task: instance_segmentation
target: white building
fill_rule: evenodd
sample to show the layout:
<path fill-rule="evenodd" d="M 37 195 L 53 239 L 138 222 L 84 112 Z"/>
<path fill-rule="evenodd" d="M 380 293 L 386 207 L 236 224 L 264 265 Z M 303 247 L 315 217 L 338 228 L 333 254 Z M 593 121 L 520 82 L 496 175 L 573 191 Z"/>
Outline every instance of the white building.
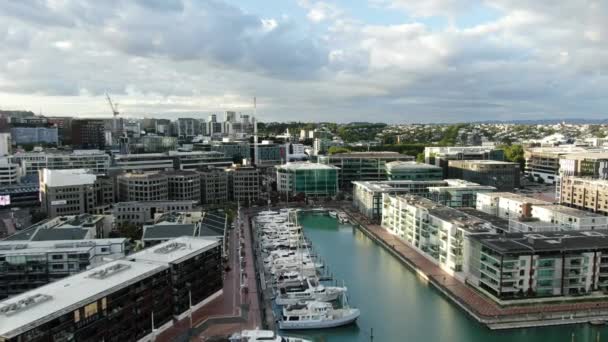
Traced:
<path fill-rule="evenodd" d="M 21 169 L 18 164 L 11 163 L 9 158 L 0 158 L 0 185 L 10 185 L 20 183 L 21 178 L 23 175 Z"/>
<path fill-rule="evenodd" d="M 0 156 L 6 156 L 11 154 L 12 148 L 12 144 L 11 133 L 0 133 Z"/>
<path fill-rule="evenodd" d="M 55 170 L 43 169 L 40 173 L 39 181 L 40 187 L 40 191 L 41 209 L 50 217 L 65 215 L 76 215 L 86 213 L 96 205 L 95 190 L 95 183 L 97 176 L 84 169 Z"/>
<path fill-rule="evenodd" d="M 24 175 L 37 175 L 39 170 L 46 168 L 55 170 L 72 169 L 87 169 L 96 174 L 105 174 L 110 166 L 110 156 L 101 150 L 76 150 L 70 153 L 38 153 L 32 152 L 22 153 L 18 153 L 10 156 L 11 162 L 20 165 L 23 171 Z"/>

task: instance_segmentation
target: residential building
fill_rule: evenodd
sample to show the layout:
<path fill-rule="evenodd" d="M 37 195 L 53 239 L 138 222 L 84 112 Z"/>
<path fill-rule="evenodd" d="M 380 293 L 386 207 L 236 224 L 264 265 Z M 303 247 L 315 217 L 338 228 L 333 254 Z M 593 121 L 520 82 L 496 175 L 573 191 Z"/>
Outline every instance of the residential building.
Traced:
<path fill-rule="evenodd" d="M 191 311 L 221 294 L 222 284 L 221 247 L 217 239 L 193 238 L 182 237 L 159 245 L 129 256 L 59 280 L 0 302 L 0 315 L 4 316 L 0 321 L 0 340 L 9 342 L 30 340 L 121 341 L 153 340 L 157 334 L 172 326 L 174 321 L 185 318 Z"/>
<path fill-rule="evenodd" d="M 509 191 L 520 187 L 521 170 L 519 163 L 489 160 L 452 160 L 448 162 L 448 174 L 449 178 L 462 179 L 484 185 L 494 186 L 500 191 Z"/>
<path fill-rule="evenodd" d="M 104 120 L 98 119 L 77 119 L 72 121 L 72 144 L 81 148 L 90 149 L 103 149 L 106 145 L 106 139 L 105 132 L 106 132 Z"/>
<path fill-rule="evenodd" d="M 113 217 L 109 215 L 102 215 L 80 214 L 82 215 L 60 216 L 44 220 L 26 228 L 20 230 L 6 238 L 5 240 L 16 241 L 47 241 L 70 240 L 78 240 L 104 238 L 108 236 L 112 228 L 113 221 Z"/>
<path fill-rule="evenodd" d="M 17 184 L 21 182 L 21 177 L 23 176 L 21 167 L 17 164 L 11 162 L 10 158 L 0 157 L 0 186 L 4 186 Z"/>
<path fill-rule="evenodd" d="M 16 145 L 27 144 L 48 144 L 57 145 L 59 144 L 58 129 L 57 127 L 11 127 L 11 134 L 12 140 Z"/>
<path fill-rule="evenodd" d="M 112 214 L 117 225 L 128 223 L 139 225 L 154 223 L 154 218 L 157 214 L 175 211 L 192 211 L 197 201 L 133 201 L 131 202 L 119 202 L 113 205 L 112 210 Z"/>
<path fill-rule="evenodd" d="M 190 200 L 200 202 L 201 198 L 201 177 L 199 173 L 195 171 L 187 171 L 182 170 L 178 171 L 165 172 L 168 182 L 168 198 L 171 200 L 181 201 Z"/>
<path fill-rule="evenodd" d="M 385 164 L 387 178 L 392 181 L 403 180 L 425 181 L 426 180 L 443 180 L 443 169 L 438 166 L 423 163 L 419 163 L 412 161 L 394 161 Z"/>
<path fill-rule="evenodd" d="M 476 199 L 477 193 L 484 192 L 493 192 L 496 188 L 489 186 L 482 186 L 475 183 L 459 180 L 449 180 L 415 181 L 411 180 L 395 181 L 379 181 L 373 182 L 367 181 L 353 182 L 353 205 L 361 213 L 373 220 L 380 220 L 382 216 L 382 198 L 383 194 L 408 194 L 420 196 L 430 199 L 441 204 L 453 207 L 474 207 L 476 203 Z"/>
<path fill-rule="evenodd" d="M 559 185 L 561 194 L 559 199 L 561 204 L 571 207 L 587 211 L 604 215 L 608 215 L 608 180 L 600 179 L 592 179 L 587 177 L 563 176 Z"/>
<path fill-rule="evenodd" d="M 12 142 L 11 133 L 1 132 L 0 133 L 0 156 L 6 156 L 11 154 L 12 152 Z"/>
<path fill-rule="evenodd" d="M 320 164 L 305 162 L 297 162 L 276 166 L 277 184 L 277 190 L 278 192 L 294 196 L 300 194 L 307 196 L 313 196 L 326 197 L 335 196 L 338 192 L 338 168 L 331 165 Z"/>
<path fill-rule="evenodd" d="M 425 157 L 425 163 L 442 167 L 444 171 L 444 178 L 448 178 L 448 162 L 451 160 L 495 160 L 500 161 L 504 160 L 504 151 L 493 146 L 451 146 L 447 147 L 425 147 L 424 153 Z"/>
<path fill-rule="evenodd" d="M 83 169 L 57 170 L 43 169 L 40 173 L 39 181 L 40 191 L 41 210 L 50 217 L 66 215 L 76 215 L 86 213 L 96 205 L 95 186 L 96 176 Z"/>
<path fill-rule="evenodd" d="M 62 278 L 84 271 L 89 267 L 98 265 L 104 262 L 104 258 L 120 258 L 126 254 L 127 238 L 116 238 L 114 239 L 62 240 L 46 241 L 26 241 L 10 240 L 0 241 L 0 299 L 2 299 L 28 291 Z"/>
<path fill-rule="evenodd" d="M 444 206 L 422 197 L 410 195 L 395 195 L 383 194 L 382 225 L 383 227 L 431 259 L 444 270 L 451 274 L 463 273 L 465 269 L 464 264 L 466 255 L 464 249 L 465 242 L 471 235 L 494 233 L 501 230 L 490 222 L 467 214 L 459 210 Z"/>
<path fill-rule="evenodd" d="M 396 152 L 352 152 L 348 153 L 341 153 L 324 156 L 318 156 L 318 162 L 321 164 L 334 166 L 338 168 L 338 177 L 340 181 L 340 189 L 347 190 L 352 188 L 352 181 L 377 181 L 388 180 L 387 175 L 386 164 L 395 161 L 411 161 L 415 159 L 412 156 L 400 154 Z"/>
<path fill-rule="evenodd" d="M 229 198 L 229 192 L 228 175 L 224 169 L 214 168 L 209 168 L 209 169 L 200 171 L 201 183 L 201 203 L 206 204 L 221 204 L 227 202 Z"/>
<path fill-rule="evenodd" d="M 158 201 L 169 200 L 168 191 L 168 178 L 165 173 L 150 172 L 146 173 L 130 173 L 117 176 L 119 200 L 123 202 L 136 201 Z"/>
<path fill-rule="evenodd" d="M 257 201 L 260 197 L 261 188 L 260 173 L 257 168 L 250 166 L 236 166 L 225 170 L 228 174 L 229 190 L 230 199 L 235 202 L 247 205 Z"/>
<path fill-rule="evenodd" d="M 469 239 L 467 261 L 468 268 L 467 283 L 478 287 L 498 299 L 517 299 L 535 297 L 584 295 L 600 290 L 608 291 L 608 232 L 582 231 L 580 232 L 571 232 L 519 233 L 510 233 L 502 236 L 489 234 L 473 236 Z"/>

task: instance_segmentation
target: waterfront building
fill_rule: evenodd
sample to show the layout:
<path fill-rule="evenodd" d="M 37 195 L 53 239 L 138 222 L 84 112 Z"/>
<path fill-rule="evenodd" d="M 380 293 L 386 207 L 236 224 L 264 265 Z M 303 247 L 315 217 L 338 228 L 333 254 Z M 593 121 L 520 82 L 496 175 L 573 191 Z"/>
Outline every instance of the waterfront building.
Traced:
<path fill-rule="evenodd" d="M 124 202 L 135 201 L 158 201 L 169 200 L 168 185 L 168 178 L 165 173 L 149 172 L 147 173 L 131 173 L 119 175 L 117 178 L 119 193 L 119 200 Z"/>
<path fill-rule="evenodd" d="M 462 179 L 483 185 L 487 185 L 495 187 L 501 191 L 506 191 L 521 187 L 520 186 L 521 171 L 519 163 L 489 160 L 452 160 L 448 162 L 448 174 L 449 178 Z"/>
<path fill-rule="evenodd" d="M 448 162 L 451 160 L 495 160 L 500 161 L 504 160 L 504 151 L 493 146 L 449 146 L 447 147 L 425 147 L 424 153 L 425 157 L 425 163 L 435 165 L 441 167 L 444 171 L 444 178 L 448 178 Z"/>
<path fill-rule="evenodd" d="M 153 223 L 155 215 L 175 211 L 192 211 L 197 202 L 195 201 L 133 201 L 131 202 L 119 202 L 114 204 L 111 211 L 117 225 L 128 223 L 139 225 Z"/>
<path fill-rule="evenodd" d="M 438 166 L 423 163 L 419 163 L 412 161 L 403 162 L 403 161 L 387 162 L 385 166 L 388 180 L 394 181 L 401 180 L 427 181 L 436 180 L 443 180 L 443 169 Z"/>
<path fill-rule="evenodd" d="M 105 263 L 104 258 L 120 258 L 126 254 L 127 238 L 116 238 L 114 239 L 105 239 L 34 241 L 8 240 L 0 241 L 0 299 L 2 299 L 34 289 L 51 282 L 83 271 L 89 267 Z"/>
<path fill-rule="evenodd" d="M 241 204 L 248 205 L 259 200 L 261 190 L 260 183 L 260 173 L 257 168 L 250 166 L 235 166 L 225 170 L 228 174 L 229 189 L 228 189 L 231 200 Z"/>
<path fill-rule="evenodd" d="M 58 135 L 58 131 L 57 127 L 11 127 L 11 134 L 12 140 L 16 145 L 25 144 L 47 144 L 58 145 L 59 141 Z"/>
<path fill-rule="evenodd" d="M 103 149 L 106 145 L 106 132 L 104 120 L 98 119 L 77 119 L 72 121 L 72 144 L 75 146 L 86 149 Z"/>
<path fill-rule="evenodd" d="M 195 171 L 185 171 L 181 170 L 179 171 L 171 171 L 166 173 L 168 184 L 168 198 L 171 200 L 175 200 L 179 201 L 190 200 L 198 202 L 201 200 L 201 177 L 199 173 Z"/>
<path fill-rule="evenodd" d="M 393 195 L 383 194 L 382 226 L 393 234 L 397 236 L 419 251 L 429 257 L 447 272 L 451 274 L 462 273 L 464 269 L 465 256 L 464 247 L 465 240 L 472 235 L 494 233 L 501 230 L 490 222 L 467 214 L 463 212 L 434 202 L 418 196 L 408 195 Z"/>
<path fill-rule="evenodd" d="M 334 166 L 328 165 L 305 162 L 298 162 L 294 163 L 290 163 L 276 167 L 277 187 L 278 192 L 291 195 L 303 194 L 306 196 L 313 196 L 326 197 L 335 196 L 338 192 L 338 168 Z"/>
<path fill-rule="evenodd" d="M 150 340 L 158 333 L 172 326 L 174 321 L 185 318 L 192 308 L 196 308 L 220 294 L 222 286 L 221 245 L 216 239 L 182 237 L 159 245 L 129 256 L 59 280 L 0 302 L 0 340 L 9 342 L 26 340 L 127 341 Z"/>
<path fill-rule="evenodd" d="M 502 236 L 489 234 L 476 235 L 469 238 L 467 248 L 467 283 L 478 287 L 498 299 L 516 299 L 536 297 L 585 295 L 598 291 L 606 292 L 608 288 L 608 233 L 604 231 L 583 231 L 577 232 L 511 233 Z"/>
<path fill-rule="evenodd" d="M 147 247 L 183 236 L 215 238 L 219 240 L 223 239 L 228 222 L 226 213 L 216 211 L 212 211 L 202 212 L 199 211 L 195 212 L 172 212 L 161 214 L 157 214 L 153 224 L 143 226 L 142 241 L 143 245 Z"/>
<path fill-rule="evenodd" d="M 221 204 L 227 202 L 229 198 L 229 192 L 228 175 L 224 169 L 214 168 L 200 171 L 201 183 L 201 203 L 206 204 Z"/>
<path fill-rule="evenodd" d="M 12 163 L 10 158 L 0 157 L 0 186 L 4 186 L 17 184 L 21 182 L 21 177 L 23 176 L 21 167 L 18 164 Z"/>
<path fill-rule="evenodd" d="M 461 180 L 447 179 L 449 180 L 415 181 L 411 180 L 399 181 L 357 182 L 353 182 L 353 206 L 358 209 L 360 213 L 373 220 L 380 220 L 382 216 L 382 194 L 389 194 L 394 195 L 401 194 L 408 194 L 421 196 L 451 207 L 474 207 L 476 203 L 476 199 L 477 193 L 484 192 L 492 192 L 496 190 L 493 186 L 482 186 L 478 184 Z"/>
<path fill-rule="evenodd" d="M 380 181 L 388 179 L 387 174 L 386 164 L 390 162 L 399 161 L 411 161 L 415 159 L 411 156 L 397 153 L 398 152 L 350 152 L 348 153 L 339 153 L 331 155 L 322 155 L 318 156 L 318 163 L 326 165 L 330 165 L 338 168 L 339 187 L 343 190 L 353 189 L 352 181 Z"/>
<path fill-rule="evenodd" d="M 74 215 L 86 213 L 96 205 L 95 201 L 96 197 L 95 186 L 96 176 L 83 169 L 55 170 L 43 169 L 40 173 L 39 181 L 40 191 L 41 210 L 50 217 L 65 215 Z"/>

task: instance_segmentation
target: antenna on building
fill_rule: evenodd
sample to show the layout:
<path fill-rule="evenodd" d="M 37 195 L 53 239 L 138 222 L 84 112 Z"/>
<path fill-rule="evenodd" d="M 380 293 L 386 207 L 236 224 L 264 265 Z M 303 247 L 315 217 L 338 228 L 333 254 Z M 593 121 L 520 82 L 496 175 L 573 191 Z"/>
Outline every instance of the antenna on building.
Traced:
<path fill-rule="evenodd" d="M 257 119 L 257 101 L 255 95 L 253 99 L 254 111 L 254 119 L 253 117 L 254 123 L 254 160 L 256 167 L 258 164 L 258 140 Z"/>

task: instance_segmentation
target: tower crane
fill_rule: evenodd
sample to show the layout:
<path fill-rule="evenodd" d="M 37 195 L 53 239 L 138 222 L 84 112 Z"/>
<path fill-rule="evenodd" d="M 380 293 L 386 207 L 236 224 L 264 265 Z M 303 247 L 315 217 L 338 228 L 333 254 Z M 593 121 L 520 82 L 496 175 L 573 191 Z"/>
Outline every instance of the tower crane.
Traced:
<path fill-rule="evenodd" d="M 111 108 L 113 117 L 112 128 L 112 130 L 113 140 L 118 138 L 117 133 L 117 116 L 120 114 L 118 110 L 118 104 L 113 102 L 110 97 L 108 93 L 106 91 L 105 95 L 108 102 Z"/>

